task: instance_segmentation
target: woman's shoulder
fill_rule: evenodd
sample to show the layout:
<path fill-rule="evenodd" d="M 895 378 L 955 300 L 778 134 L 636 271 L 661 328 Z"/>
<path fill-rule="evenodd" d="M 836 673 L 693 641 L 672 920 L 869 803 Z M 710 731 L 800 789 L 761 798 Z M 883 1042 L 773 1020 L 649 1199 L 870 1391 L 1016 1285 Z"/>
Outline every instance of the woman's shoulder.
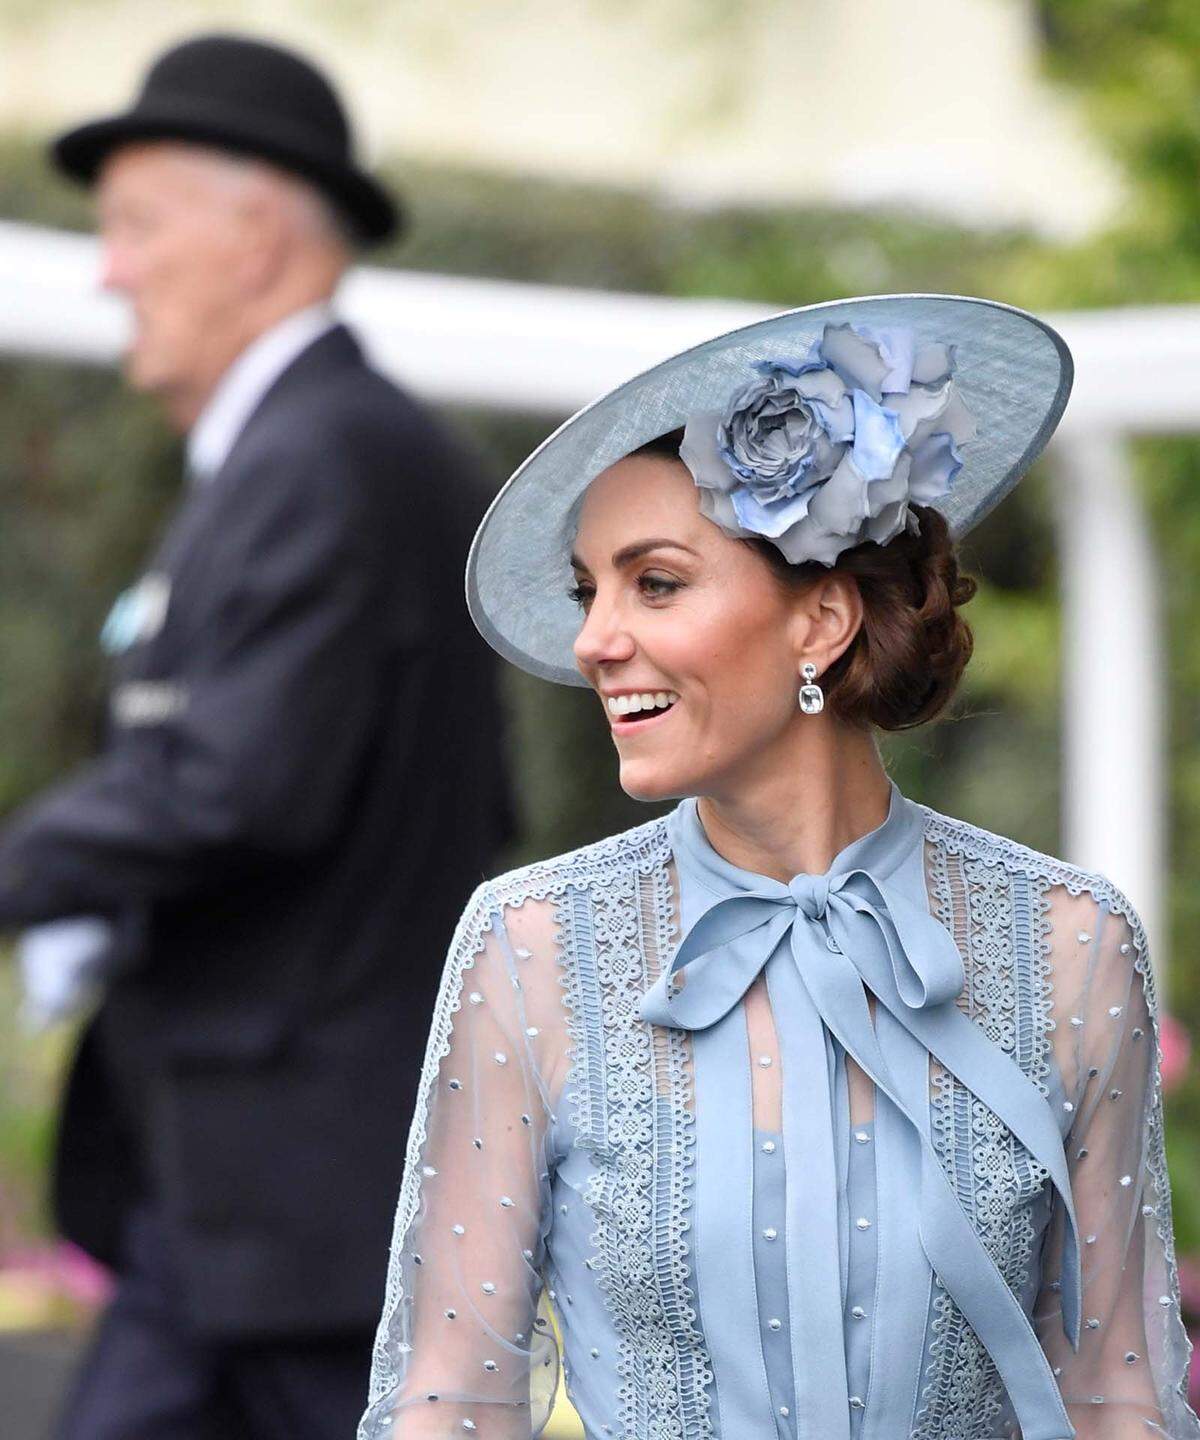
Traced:
<path fill-rule="evenodd" d="M 1003 835 L 921 805 L 920 809 L 924 817 L 926 842 L 944 854 L 977 861 L 1028 880 L 1045 892 L 1057 892 L 1064 898 L 1080 898 L 1095 903 L 1102 903 L 1108 911 L 1123 916 L 1140 937 L 1141 922 L 1128 897 L 1103 874 L 1074 864 Z"/>
<path fill-rule="evenodd" d="M 609 892 L 665 866 L 671 858 L 666 819 L 660 818 L 572 850 L 513 869 L 484 881 L 474 891 L 461 915 L 451 947 L 452 955 L 470 958 L 488 950 L 511 952 L 529 973 L 531 959 L 563 960 L 559 901 L 568 894 L 579 895 L 603 889 Z"/>
<path fill-rule="evenodd" d="M 475 893 L 467 910 L 482 908 L 493 913 L 533 902 L 552 900 L 570 890 L 575 890 L 660 868 L 671 858 L 665 818 L 661 817 L 569 851 L 512 869 L 483 882 Z"/>

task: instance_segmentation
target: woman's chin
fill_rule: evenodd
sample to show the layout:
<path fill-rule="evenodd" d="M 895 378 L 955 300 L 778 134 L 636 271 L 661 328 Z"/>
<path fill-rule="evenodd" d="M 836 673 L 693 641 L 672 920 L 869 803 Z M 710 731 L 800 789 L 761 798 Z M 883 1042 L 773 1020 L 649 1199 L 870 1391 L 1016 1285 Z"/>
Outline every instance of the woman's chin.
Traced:
<path fill-rule="evenodd" d="M 653 802 L 678 797 L 690 792 L 681 787 L 681 776 L 664 766 L 651 764 L 645 761 L 628 760 L 621 763 L 619 773 L 619 783 L 627 795 L 638 801 Z"/>

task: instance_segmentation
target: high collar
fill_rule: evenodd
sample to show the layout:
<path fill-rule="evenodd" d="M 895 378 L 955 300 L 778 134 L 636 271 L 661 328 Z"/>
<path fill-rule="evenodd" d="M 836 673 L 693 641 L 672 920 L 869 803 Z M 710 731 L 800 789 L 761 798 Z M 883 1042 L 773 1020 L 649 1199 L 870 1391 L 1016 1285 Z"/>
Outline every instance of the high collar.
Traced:
<path fill-rule="evenodd" d="M 769 964 L 777 947 L 789 943 L 801 970 L 813 946 L 823 955 L 828 944 L 855 964 L 882 938 L 890 979 L 902 1010 L 942 1005 L 960 994 L 965 980 L 962 959 L 950 935 L 930 916 L 925 888 L 922 813 L 892 785 L 888 814 L 882 824 L 844 847 L 822 874 L 799 873 L 787 883 L 737 867 L 716 853 L 702 828 L 695 801 L 684 802 L 671 817 L 671 834 L 679 880 L 682 940 L 669 966 L 642 999 L 642 1015 L 651 1021 L 691 1029 L 705 1028 L 725 1017 Z"/>
<path fill-rule="evenodd" d="M 880 825 L 851 842 L 835 855 L 827 871 L 812 880 L 827 879 L 861 869 L 879 880 L 886 880 L 914 901 L 923 901 L 925 893 L 923 858 L 924 822 L 920 808 L 905 798 L 894 782 L 890 782 L 888 815 Z M 685 924 L 715 899 L 751 892 L 785 894 L 790 887 L 782 882 L 735 865 L 716 851 L 703 828 L 695 797 L 682 801 L 667 819 L 668 832 L 684 892 L 699 886 L 708 896 L 687 895 Z"/>

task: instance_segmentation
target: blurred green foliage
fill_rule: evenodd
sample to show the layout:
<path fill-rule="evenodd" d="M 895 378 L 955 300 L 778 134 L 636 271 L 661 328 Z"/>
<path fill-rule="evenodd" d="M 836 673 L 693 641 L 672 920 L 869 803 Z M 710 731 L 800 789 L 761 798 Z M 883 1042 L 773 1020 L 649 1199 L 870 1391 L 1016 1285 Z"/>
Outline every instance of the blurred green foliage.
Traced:
<path fill-rule="evenodd" d="M 1107 278 L 1125 286 L 1130 299 L 1195 300 L 1200 286 L 1200 10 L 1191 0 L 1038 0 L 1046 41 L 1046 65 L 1053 78 L 1068 81 L 1081 92 L 1089 121 L 1123 163 L 1129 180 L 1129 202 L 1115 230 L 1090 250 L 1094 259 L 1107 258 L 1090 279 L 1093 285 L 1104 285 Z"/>
<path fill-rule="evenodd" d="M 15 967 L 0 964 L 0 1171 L 0 1268 L 6 1252 L 28 1242 L 31 1217 L 37 1214 L 37 1201 L 51 1139 L 51 1094 L 54 1078 L 61 1068 L 68 1036 L 62 1031 L 32 1038 L 21 1026 L 19 1016 L 19 985 Z M 2 1305 L 0 1305 L 0 1334 L 5 1328 Z"/>
<path fill-rule="evenodd" d="M 1187 0 L 1043 0 L 1051 65 L 1091 95 L 1118 151 L 1131 160 L 1130 204 L 1113 231 L 1066 249 L 1020 231 L 983 232 L 903 210 L 688 208 L 646 194 L 399 164 L 393 173 L 411 216 L 408 237 L 376 259 L 417 269 L 622 290 L 740 298 L 789 306 L 849 294 L 903 289 L 976 293 L 1040 309 L 1200 298 L 1200 200 L 1194 192 L 1200 147 L 1195 55 L 1175 57 L 1165 37 L 1195 30 L 1197 13 Z M 94 639 L 109 603 L 133 576 L 178 488 L 179 446 L 150 406 L 127 395 L 115 374 L 24 361 L 0 363 L 0 809 L 15 805 L 84 756 L 93 742 L 104 675 Z M 1058 846 L 1058 619 L 1049 468 L 1043 466 L 970 539 L 966 556 L 982 587 L 970 610 L 978 648 L 953 717 L 887 744 L 889 763 L 903 787 L 924 801 L 1047 850 Z M 1195 442 L 1176 440 L 1140 443 L 1137 456 L 1164 561 L 1164 594 L 1170 657 L 1173 1007 L 1194 1032 L 1200 1025 L 1197 953 L 1200 931 L 1200 721 L 1194 702 L 1200 659 L 1193 637 L 1200 576 L 1200 503 Z M 589 695 L 543 684 L 513 671 L 506 678 L 523 829 L 512 861 L 554 853 L 652 814 L 620 793 L 604 718 Z M 0 142 L 0 217 L 82 229 L 91 222 L 87 197 L 51 177 L 29 141 Z M 1191 1084 L 1174 1098 L 1171 1128 L 1182 1247 L 1200 1243 L 1200 1090 Z M 559 419 L 462 413 L 454 417 L 500 477 Z M 31 1157 L 27 1139 L 12 1141 L 0 1122 L 0 1177 Z M 1170 115 L 1151 115 L 1160 92 Z"/>

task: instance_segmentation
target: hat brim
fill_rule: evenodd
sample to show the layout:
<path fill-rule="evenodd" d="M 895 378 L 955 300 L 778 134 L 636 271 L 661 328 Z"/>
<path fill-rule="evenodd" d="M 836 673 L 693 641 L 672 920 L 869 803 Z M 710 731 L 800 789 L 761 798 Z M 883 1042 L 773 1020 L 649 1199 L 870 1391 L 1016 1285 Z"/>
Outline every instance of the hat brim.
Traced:
<path fill-rule="evenodd" d="M 347 220 L 356 238 L 365 244 L 380 243 L 397 235 L 403 228 L 403 215 L 389 193 L 369 174 L 333 156 L 320 156 L 284 129 L 273 130 L 259 117 L 243 119 L 222 106 L 218 113 L 199 103 L 181 107 L 156 105 L 97 120 L 67 131 L 52 142 L 51 155 L 64 174 L 85 184 L 93 184 L 105 159 L 119 146 L 140 142 L 174 140 L 198 144 L 266 160 L 307 180 L 325 194 Z"/>
<path fill-rule="evenodd" d="M 568 593 L 573 581 L 569 561 L 577 504 L 591 481 L 605 469 L 650 440 L 683 426 L 692 413 L 723 410 L 759 361 L 805 358 L 827 325 L 911 326 L 919 343 L 947 342 L 956 345 L 955 383 L 978 426 L 978 436 L 963 448 L 963 465 L 948 496 L 937 503 L 956 538 L 965 534 L 1013 488 L 1045 446 L 1065 409 L 1073 378 L 1072 358 L 1062 338 L 1041 320 L 1011 306 L 969 297 L 916 294 L 845 299 L 791 310 L 717 337 L 671 357 L 609 392 L 568 419 L 513 473 L 488 510 L 471 545 L 466 574 L 467 603 L 477 628 L 495 650 L 525 671 L 559 684 L 586 685 L 572 658 L 581 615 Z"/>

